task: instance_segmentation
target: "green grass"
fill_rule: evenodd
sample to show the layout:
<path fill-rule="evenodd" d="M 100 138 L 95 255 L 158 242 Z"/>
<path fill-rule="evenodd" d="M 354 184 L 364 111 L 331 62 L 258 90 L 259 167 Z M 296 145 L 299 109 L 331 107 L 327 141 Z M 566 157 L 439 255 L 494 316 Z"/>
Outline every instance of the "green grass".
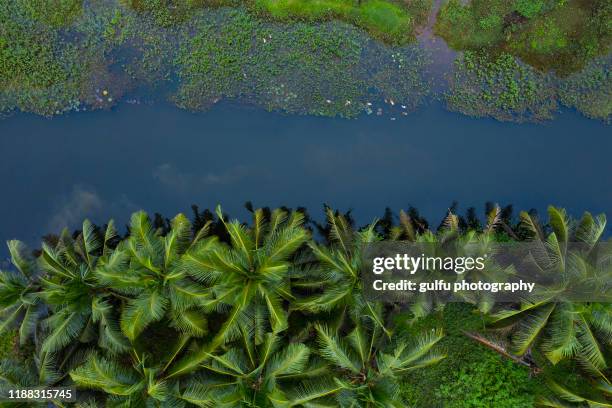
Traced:
<path fill-rule="evenodd" d="M 545 387 L 539 379 L 530 377 L 528 369 L 500 356 L 464 335 L 462 331 L 481 331 L 485 328 L 483 319 L 470 305 L 458 303 L 447 304 L 444 311 L 437 312 L 417 321 L 411 325 L 406 320 L 403 326 L 405 330 L 414 333 L 443 326 L 445 336 L 439 345 L 445 350 L 447 357 L 436 365 L 419 370 L 418 374 L 408 377 L 403 386 L 403 394 L 413 407 L 448 408 L 522 408 L 533 407 L 536 396 L 545 392 Z"/>
<path fill-rule="evenodd" d="M 364 0 L 360 3 L 354 0 L 254 0 L 255 7 L 276 19 L 297 19 L 311 21 L 316 21 L 336 19 L 353 24 L 364 29 L 374 36 L 391 43 L 404 43 L 410 41 L 414 36 L 415 30 L 419 22 L 417 18 L 408 8 L 395 3 L 383 0 Z"/>
<path fill-rule="evenodd" d="M 338 20 L 349 23 L 368 31 L 371 35 L 388 43 L 395 44 L 404 44 L 414 40 L 416 31 L 421 24 L 425 22 L 432 5 L 432 0 L 415 0 L 403 2 L 388 0 L 245 0 L 123 0 L 123 2 L 136 11 L 153 15 L 159 25 L 169 27 L 185 21 L 199 9 L 204 7 L 229 6 L 238 6 L 243 5 L 262 16 L 280 21 L 297 20 L 315 22 Z"/>

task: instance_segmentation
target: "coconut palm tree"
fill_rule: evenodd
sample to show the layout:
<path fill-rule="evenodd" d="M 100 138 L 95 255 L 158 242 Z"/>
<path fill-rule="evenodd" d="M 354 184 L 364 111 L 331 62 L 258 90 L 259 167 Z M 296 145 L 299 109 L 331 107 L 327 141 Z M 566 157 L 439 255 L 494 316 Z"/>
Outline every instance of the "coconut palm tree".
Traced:
<path fill-rule="evenodd" d="M 335 376 L 335 382 L 343 389 L 336 396 L 337 405 L 341 407 L 382 407 L 397 408 L 407 406 L 400 396 L 400 382 L 403 376 L 417 369 L 436 363 L 445 357 L 432 349 L 442 337 L 441 331 L 433 331 L 409 340 L 396 336 L 391 340 L 383 334 L 383 330 L 369 319 L 355 319 L 347 330 L 340 326 L 334 327 L 318 324 L 316 328 L 320 355 L 332 365 Z"/>
<path fill-rule="evenodd" d="M 358 316 L 367 315 L 376 320 L 375 306 L 364 295 L 363 265 L 366 249 L 382 240 L 376 233 L 376 222 L 359 231 L 354 231 L 345 217 L 327 208 L 327 215 L 330 245 L 326 246 L 310 243 L 315 258 L 314 267 L 305 268 L 302 279 L 293 285 L 315 293 L 296 302 L 294 307 L 300 310 L 317 313 L 335 310 L 341 315 L 346 311 Z M 497 205 L 489 215 L 489 221 L 483 232 L 469 231 L 461 235 L 459 228 L 459 218 L 450 211 L 445 218 L 439 232 L 435 234 L 428 230 L 421 231 L 410 216 L 404 212 L 400 212 L 400 225 L 390 227 L 390 235 L 393 242 L 386 242 L 387 247 L 396 244 L 399 251 L 403 242 L 407 242 L 431 256 L 465 255 L 466 250 L 485 254 L 488 247 L 495 242 L 495 235 L 500 223 L 501 210 Z M 435 292 L 402 294 L 404 303 L 408 304 L 415 318 L 423 317 L 432 311 L 443 307 L 449 296 Z M 435 278 L 434 273 L 439 273 L 439 278 L 449 281 L 459 279 L 459 275 L 429 271 L 410 278 L 416 282 L 420 279 L 432 282 Z M 465 299 L 478 305 L 483 310 L 489 310 L 492 306 L 492 299 L 484 295 L 478 298 L 471 297 Z M 498 276 L 506 272 L 491 266 L 480 276 L 474 272 L 470 279 L 487 278 L 491 279 L 491 275 Z M 379 321 L 380 326 L 384 329 L 384 322 Z M 460 275 L 461 280 L 467 275 Z"/>
<path fill-rule="evenodd" d="M 207 323 L 202 305 L 210 297 L 205 288 L 193 281 L 181 267 L 181 257 L 189 248 L 200 244 L 200 248 L 214 247 L 216 238 L 203 239 L 207 233 L 207 224 L 193 236 L 190 223 L 184 215 L 180 214 L 172 220 L 170 231 L 164 236 L 152 228 L 149 217 L 143 212 L 132 214 L 129 238 L 120 244 L 115 251 L 122 262 L 96 271 L 95 277 L 102 284 L 112 288 L 116 298 L 122 299 L 123 305 L 120 321 L 121 330 L 130 341 L 134 341 L 150 324 L 168 317 L 170 325 L 186 336 L 201 337 L 207 332 Z"/>
<path fill-rule="evenodd" d="M 329 231 L 330 246 L 325 246 L 312 242 L 308 243 L 314 256 L 313 262 L 307 263 L 294 287 L 310 292 L 310 295 L 294 302 L 294 309 L 314 313 L 337 311 L 340 316 L 348 314 L 355 316 L 368 315 L 385 331 L 384 323 L 375 309 L 379 306 L 365 298 L 362 276 L 363 258 L 363 253 L 367 246 L 381 240 L 375 231 L 376 223 L 372 223 L 361 231 L 354 231 L 346 217 L 327 207 L 326 212 Z"/>
<path fill-rule="evenodd" d="M 33 342 L 27 345 L 32 354 L 24 358 L 20 356 L 12 356 L 0 362 L 0 395 L 7 397 L 9 390 L 26 389 L 41 389 L 68 386 L 67 371 L 82 361 L 82 356 L 78 355 L 65 356 L 60 353 L 52 353 L 44 351 L 41 346 L 44 339 L 44 332 L 40 332 L 40 338 L 34 338 Z M 23 402 L 17 402 L 3 401 L 2 406 L 18 408 L 25 407 L 47 407 L 49 402 L 37 402 L 33 401 Z M 61 408 L 66 407 L 68 403 L 58 400 L 53 400 L 53 405 Z"/>
<path fill-rule="evenodd" d="M 86 343 L 98 338 L 99 345 L 112 351 L 119 352 L 126 349 L 127 341 L 120 331 L 110 303 L 112 290 L 97 279 L 97 274 L 103 271 L 121 268 L 125 263 L 125 258 L 121 252 L 113 251 L 109 244 L 117 235 L 112 220 L 108 225 L 102 237 L 98 235 L 94 227 L 89 221 L 85 219 L 81 231 L 74 240 L 65 229 L 54 247 L 44 242 L 39 262 L 43 272 L 40 278 L 42 286 L 38 296 L 43 299 L 50 310 L 50 315 L 42 321 L 42 326 L 46 331 L 45 340 L 41 347 L 44 352 L 54 353 L 69 345 L 76 347 L 79 342 Z"/>
<path fill-rule="evenodd" d="M 327 366 L 321 361 L 311 358 L 311 349 L 302 343 L 292 343 L 282 346 L 282 340 L 277 333 L 266 333 L 262 343 L 252 349 L 232 347 L 222 354 L 210 354 L 210 360 L 203 365 L 205 374 L 190 381 L 186 390 L 182 395 L 183 399 L 195 405 L 206 407 L 214 406 L 231 408 L 242 407 L 274 408 L 303 407 L 334 407 L 332 396 L 342 388 L 329 379 Z"/>
<path fill-rule="evenodd" d="M 539 396 L 536 401 L 537 406 L 543 407 L 554 408 L 612 408 L 610 401 L 612 397 L 612 390 L 609 384 L 602 382 L 597 382 L 594 384 L 583 386 L 580 391 L 576 391 L 570 387 L 563 385 L 558 382 L 548 378 L 546 382 L 553 395 L 547 396 Z"/>
<path fill-rule="evenodd" d="M 129 364 L 111 357 L 105 357 L 96 353 L 90 354 L 80 366 L 70 371 L 70 377 L 80 389 L 89 389 L 101 391 L 105 393 L 106 406 L 115 407 L 182 407 L 186 404 L 180 398 L 179 383 L 175 381 L 169 381 L 161 376 L 162 366 L 159 361 L 155 361 L 146 353 L 140 353 L 133 348 L 129 352 L 130 357 Z"/>
<path fill-rule="evenodd" d="M 205 242 L 188 250 L 181 259 L 179 271 L 188 274 L 206 286 L 209 299 L 204 303 L 206 310 L 220 312 L 225 316 L 225 320 L 211 341 L 198 352 L 188 356 L 170 370 L 171 375 L 177 375 L 193 370 L 219 346 L 238 339 L 248 343 L 261 344 L 265 332 L 269 330 L 277 333 L 287 329 L 288 312 L 286 303 L 295 299 L 291 289 L 291 276 L 293 267 L 290 260 L 308 239 L 308 233 L 303 226 L 303 215 L 299 212 L 288 213 L 282 210 L 274 210 L 267 220 L 262 209 L 254 211 L 252 227 L 248 228 L 237 221 L 226 221 L 219 206 L 216 213 L 225 226 L 230 237 L 231 245 L 216 242 L 214 247 Z"/>
<path fill-rule="evenodd" d="M 601 294 L 609 293 L 609 284 L 612 271 L 609 260 L 612 253 L 609 246 L 598 245 L 607 221 L 603 215 L 595 217 L 586 212 L 580 221 L 571 221 L 564 211 L 553 207 L 548 208 L 552 234 L 545 236 L 542 228 L 533 217 L 526 213 L 521 213 L 521 228 L 529 232 L 533 247 L 531 262 L 535 269 L 555 279 L 554 290 L 544 290 L 525 300 L 518 306 L 497 311 L 491 317 L 493 327 L 510 330 L 513 352 L 521 357 L 535 349 L 541 352 L 553 365 L 566 358 L 574 358 L 589 372 L 609 386 L 609 351 L 612 344 L 612 304 L 604 302 L 590 302 L 586 299 L 582 302 L 574 302 L 573 296 L 585 282 L 587 287 Z"/>
<path fill-rule="evenodd" d="M 39 277 L 40 271 L 33 257 L 29 255 L 25 245 L 17 240 L 7 242 L 12 262 L 17 271 L 0 271 L 0 318 L 0 334 L 6 332 L 15 322 L 19 322 L 20 342 L 23 344 L 35 332 L 39 319 L 45 312 L 44 303 L 39 299 L 40 282 Z"/>
<path fill-rule="evenodd" d="M 56 364 L 53 358 L 49 353 L 45 355 L 46 360 L 41 360 L 38 356 L 25 362 L 13 359 L 9 359 L 0 361 L 0 395 L 7 396 L 9 390 L 43 388 L 54 386 L 61 376 L 56 369 Z M 47 402 L 3 402 L 2 406 L 8 408 L 45 407 L 49 406 Z M 67 405 L 59 401 L 52 401 L 58 407 L 63 407 Z"/>

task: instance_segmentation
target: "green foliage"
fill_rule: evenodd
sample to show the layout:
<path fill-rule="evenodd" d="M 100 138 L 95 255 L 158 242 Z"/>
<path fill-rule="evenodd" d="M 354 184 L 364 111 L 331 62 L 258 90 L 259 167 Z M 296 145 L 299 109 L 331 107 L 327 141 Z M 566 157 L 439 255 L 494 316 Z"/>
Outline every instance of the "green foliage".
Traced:
<path fill-rule="evenodd" d="M 299 0 L 254 0 L 254 7 L 259 11 L 281 20 L 294 19 L 314 21 L 337 19 L 353 24 L 364 29 L 376 37 L 390 43 L 397 44 L 406 43 L 414 39 L 416 29 L 425 22 L 432 3 L 427 0 L 422 0 L 407 2 L 403 4 L 380 0 L 365 0 L 356 2 L 351 0 L 332 1 L 328 0 L 309 1 Z"/>
<path fill-rule="evenodd" d="M 50 116 L 66 112 L 113 107 L 128 89 L 162 90 L 181 108 L 203 110 L 225 97 L 288 113 L 349 117 L 372 112 L 371 105 L 383 100 L 402 107 L 404 115 L 422 105 L 432 90 L 429 51 L 417 45 L 396 47 L 373 40 L 364 30 L 392 45 L 412 40 L 416 29 L 427 19 L 431 5 L 429 1 L 392 2 L 371 0 L 360 3 L 295 1 L 230 3 L 202 0 L 133 0 L 116 3 L 67 0 L 17 0 L 0 4 L 0 113 L 18 110 Z M 452 0 L 443 6 L 436 26 L 452 47 L 477 51 L 459 58 L 447 99 L 450 109 L 477 116 L 491 116 L 501 120 L 536 121 L 552 118 L 558 101 L 591 117 L 610 121 L 609 58 L 596 58 L 607 50 L 611 6 L 606 2 L 547 1 L 539 2 L 477 0 L 467 4 Z M 537 68 L 552 68 L 567 78 L 560 79 L 511 60 L 511 55 Z M 338 18 L 333 7 L 354 11 Z M 402 31 L 404 16 L 411 22 L 409 32 Z M 375 34 L 384 27 L 389 32 Z"/>
<path fill-rule="evenodd" d="M 444 407 L 455 408 L 476 408 L 495 407 L 506 408 L 533 407 L 535 398 L 533 394 L 534 387 L 526 369 L 519 369 L 511 360 L 501 360 L 501 357 L 487 352 L 482 358 L 472 364 L 460 367 L 459 372 L 455 374 L 453 380 L 440 385 L 437 392 L 437 398 L 445 403 Z"/>
<path fill-rule="evenodd" d="M 545 5 L 545 0 L 517 0 L 514 7 L 515 11 L 516 11 L 524 17 L 528 18 L 532 18 L 538 15 L 543 9 Z"/>
<path fill-rule="evenodd" d="M 119 240 L 112 222 L 100 229 L 85 221 L 80 232 L 72 236 L 65 231 L 52 242 L 45 242 L 36 261 L 19 242 L 9 243 L 15 271 L 3 271 L 0 277 L 0 300 L 3 312 L 2 329 L 18 325 L 23 345 L 33 344 L 33 359 L 1 362 L 4 371 L 22 374 L 0 377 L 0 390 L 17 386 L 42 386 L 76 384 L 87 399 L 86 390 L 97 390 L 97 402 L 133 406 L 183 406 L 187 403 L 198 406 L 307 407 L 316 404 L 332 405 L 354 400 L 364 407 L 371 398 L 344 376 L 333 349 L 342 333 L 349 332 L 350 345 L 362 358 L 355 366 L 368 367 L 373 396 L 387 392 L 389 402 L 397 396 L 397 382 L 405 373 L 435 363 L 442 357 L 433 348 L 442 336 L 438 333 L 411 336 L 410 342 L 397 338 L 390 344 L 379 323 L 389 317 L 380 305 L 361 299 L 370 314 L 345 324 L 329 325 L 325 316 L 312 313 L 308 317 L 311 326 L 288 322 L 300 295 L 292 289 L 304 280 L 298 255 L 310 239 L 300 212 L 254 210 L 252 226 L 226 220 L 219 207 L 217 224 L 225 230 L 227 241 L 209 235 L 210 221 L 195 231 L 183 215 L 176 216 L 166 230 L 153 228 L 147 215 L 141 212 L 133 214 L 126 239 Z M 307 332 L 316 326 L 319 334 L 318 341 Z M 329 219 L 334 231 L 335 217 Z"/>
<path fill-rule="evenodd" d="M 579 0 L 560 1 L 554 0 L 476 0 L 465 3 L 459 0 L 450 0 L 441 8 L 436 25 L 436 31 L 455 49 L 476 51 L 484 47 L 495 53 L 506 52 L 519 57 L 525 62 L 539 69 L 554 71 L 562 75 L 578 71 L 590 60 L 597 56 L 607 54 L 610 48 L 611 38 L 609 23 L 612 15 L 612 8 L 609 2 L 599 0 L 590 2 Z"/>
<path fill-rule="evenodd" d="M 100 99 L 95 90 L 106 80 L 115 85 L 104 85 L 110 89 L 121 86 L 118 77 L 108 81 L 110 61 L 106 54 L 110 44 L 117 45 L 115 34 L 121 34 L 118 18 L 114 20 L 113 30 L 108 29 L 112 22 L 113 9 L 107 6 L 92 13 L 94 6 L 87 10 L 81 9 L 81 3 L 49 1 L 35 2 L 22 0 L 1 3 L 0 8 L 0 114 L 16 109 L 48 116 L 57 115 L 70 110 L 80 110 L 85 103 L 90 107 L 107 107 L 110 101 Z"/>
<path fill-rule="evenodd" d="M 342 386 L 338 399 L 340 407 L 365 407 L 375 404 L 397 408 L 405 406 L 405 401 L 402 400 L 400 380 L 414 370 L 433 365 L 442 360 L 445 356 L 432 350 L 442 337 L 442 331 L 434 331 L 423 335 L 412 342 L 398 335 L 390 342 L 378 324 L 378 320 L 370 316 L 354 317 L 352 326 L 344 331 L 339 329 L 333 330 L 327 326 L 316 326 L 318 341 L 322 356 L 331 363 L 337 372 L 336 382 Z"/>
<path fill-rule="evenodd" d="M 438 364 L 421 370 L 416 374 L 409 376 L 403 386 L 403 394 L 410 406 L 419 407 L 426 406 L 434 408 L 451 407 L 533 407 L 537 395 L 545 392 L 544 386 L 536 379 L 530 377 L 529 370 L 501 357 L 492 351 L 484 348 L 464 335 L 464 331 L 478 331 L 484 329 L 484 322 L 482 318 L 472 306 L 460 303 L 453 303 L 446 306 L 443 311 L 439 311 L 417 321 L 410 326 L 406 326 L 406 330 L 429 330 L 436 327 L 442 327 L 446 335 L 440 342 L 440 347 L 446 351 L 447 357 Z M 407 316 L 397 317 L 396 321 L 408 320 Z"/>
<path fill-rule="evenodd" d="M 579 221 L 570 221 L 564 211 L 553 207 L 549 207 L 550 224 L 553 232 L 548 237 L 541 237 L 539 233 L 541 229 L 528 213 L 521 213 L 523 227 L 529 231 L 531 239 L 542 248 L 541 252 L 533 255 L 532 263 L 538 267 L 541 272 L 550 271 L 556 275 L 563 275 L 568 277 L 564 285 L 556 288 L 556 293 L 553 300 L 550 293 L 534 292 L 518 306 L 501 308 L 490 316 L 495 327 L 512 327 L 513 331 L 510 337 L 512 342 L 511 349 L 515 355 L 522 356 L 536 349 L 554 365 L 565 359 L 574 358 L 599 381 L 609 383 L 607 372 L 609 365 L 607 354 L 612 336 L 612 305 L 605 303 L 573 303 L 567 295 L 580 288 L 569 277 L 580 276 L 588 277 L 590 288 L 604 288 L 608 283 L 608 276 L 599 274 L 607 268 L 606 260 L 602 263 L 591 261 L 595 245 L 601 237 L 605 229 L 606 221 L 604 216 L 594 217 L 587 212 Z M 582 245 L 576 250 L 568 247 L 571 242 L 577 242 Z"/>
<path fill-rule="evenodd" d="M 123 0 L 129 7 L 141 13 L 151 14 L 158 25 L 169 27 L 184 22 L 194 15 L 197 10 L 204 7 L 235 6 L 245 5 L 254 12 L 272 19 L 284 21 L 291 20 L 299 20 L 317 22 L 335 19 L 347 22 L 364 29 L 376 37 L 393 44 L 404 43 L 414 40 L 416 29 L 425 22 L 432 4 L 431 0 L 420 0 L 403 3 L 397 3 L 385 0 L 365 0 L 357 3 L 351 0 L 332 1 L 328 0 L 307 1 L 303 0 L 254 0 L 243 2 L 236 0 Z"/>
<path fill-rule="evenodd" d="M 0 334 L 0 360 L 2 360 L 10 357 L 14 344 L 16 336 L 16 331 L 10 330 Z"/>
<path fill-rule="evenodd" d="M 218 207 L 217 217 L 196 229 L 180 214 L 164 227 L 155 229 L 144 212 L 133 214 L 127 238 L 118 239 L 112 222 L 100 229 L 85 220 L 81 231 L 47 240 L 35 260 L 18 241 L 9 244 L 14 269 L 0 273 L 0 301 L 3 332 L 17 326 L 21 344 L 14 358 L 0 362 L 0 390 L 20 386 L 78 385 L 82 398 L 96 404 L 139 406 L 313 407 L 318 406 L 367 407 L 376 402 L 390 407 L 531 406 L 537 393 L 541 404 L 560 407 L 558 401 L 598 403 L 606 396 L 611 325 L 610 304 L 552 301 L 508 306 L 487 317 L 468 304 L 449 304 L 421 318 L 364 297 L 358 276 L 363 246 L 379 239 L 375 224 L 356 232 L 348 218 L 329 209 L 327 225 L 320 230 L 329 244 L 314 243 L 303 225 L 303 214 L 284 210 L 254 210 L 251 225 L 228 221 Z M 605 226 L 605 218 L 586 215 L 579 221 L 569 221 L 563 210 L 549 208 L 549 233 L 525 212 L 517 229 L 526 239 L 547 244 L 544 254 L 564 254 L 565 243 L 578 239 L 584 251 L 595 247 Z M 437 234 L 420 228 L 404 212 L 399 226 L 388 225 L 387 237 L 417 241 L 449 240 L 460 233 L 460 218 L 450 213 Z M 494 346 L 466 337 L 465 332 L 484 331 L 487 320 L 506 327 L 512 347 Z M 538 369 L 550 371 L 545 384 L 555 395 L 543 391 L 542 381 L 530 380 L 524 357 L 532 356 Z M 478 233 L 482 239 L 494 239 L 503 223 L 498 209 L 491 212 L 487 226 Z M 534 260 L 548 267 L 570 264 L 563 256 Z M 466 240 L 478 232 L 468 231 Z"/>
<path fill-rule="evenodd" d="M 0 6 L 0 111 L 4 110 L 14 104 L 25 110 L 33 110 L 45 113 L 53 112 L 66 103 L 66 99 L 71 97 L 70 93 L 71 89 L 66 90 L 66 96 L 57 94 L 58 89 L 68 81 L 72 67 L 62 62 L 73 62 L 74 53 L 70 48 L 58 48 L 58 35 L 51 29 L 30 21 L 21 21 L 18 16 L 22 16 L 25 11 L 12 2 L 7 2 Z M 58 95 L 57 101 L 52 99 L 51 94 Z"/>
<path fill-rule="evenodd" d="M 497 45 L 503 35 L 503 17 L 508 12 L 510 2 L 504 1 L 496 1 L 478 0 L 467 3 L 460 0 L 449 0 L 440 10 L 435 27 L 436 33 L 445 39 L 450 46 L 456 49 L 478 49 L 482 47 L 492 47 Z"/>

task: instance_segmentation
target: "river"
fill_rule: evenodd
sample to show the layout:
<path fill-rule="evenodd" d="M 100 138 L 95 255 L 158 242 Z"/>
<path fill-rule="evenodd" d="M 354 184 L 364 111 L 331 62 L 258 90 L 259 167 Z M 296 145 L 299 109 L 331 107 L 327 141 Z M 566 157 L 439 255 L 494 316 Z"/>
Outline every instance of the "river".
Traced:
<path fill-rule="evenodd" d="M 100 224 L 112 218 L 124 226 L 131 212 L 141 209 L 170 217 L 179 212 L 190 213 L 190 204 L 212 209 L 219 202 L 228 214 L 247 220 L 243 202 L 250 200 L 257 206 L 306 206 L 316 219 L 322 219 L 322 204 L 345 210 L 352 209 L 357 221 L 364 224 L 383 214 L 385 206 L 397 210 L 413 205 L 436 226 L 453 200 L 457 200 L 462 210 L 475 205 L 481 214 L 485 201 L 514 205 L 517 210 L 534 208 L 543 214 L 548 204 L 565 207 L 575 217 L 585 211 L 612 214 L 612 140 L 609 127 L 571 111 L 562 112 L 554 121 L 542 124 L 509 124 L 487 119 L 476 119 L 446 111 L 436 103 L 393 121 L 387 116 L 366 115 L 354 120 L 287 115 L 221 102 L 207 112 L 194 114 L 163 103 L 148 105 L 123 104 L 111 111 L 73 113 L 51 119 L 20 113 L 0 121 L 0 171 L 3 176 L 2 187 L 0 241 L 17 238 L 35 246 L 44 234 L 58 231 L 64 224 L 76 229 L 85 216 Z M 1 249 L 0 255 L 5 259 L 7 250 Z"/>

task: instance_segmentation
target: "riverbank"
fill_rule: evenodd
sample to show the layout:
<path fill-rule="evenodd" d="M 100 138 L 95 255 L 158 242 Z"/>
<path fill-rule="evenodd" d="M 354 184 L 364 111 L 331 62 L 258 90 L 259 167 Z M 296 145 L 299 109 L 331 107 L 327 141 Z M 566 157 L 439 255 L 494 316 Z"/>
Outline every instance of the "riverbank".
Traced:
<path fill-rule="evenodd" d="M 65 0 L 65 6 L 48 15 L 41 15 L 21 1 L 6 3 L 0 9 L 0 112 L 23 111 L 54 117 L 66 112 L 112 108 L 121 101 L 154 95 L 189 110 L 206 110 L 222 99 L 251 103 L 269 110 L 308 115 L 352 117 L 378 113 L 372 106 L 378 103 L 402 107 L 406 116 L 433 99 L 442 99 L 449 109 L 469 115 L 519 122 L 541 122 L 555 117 L 560 106 L 575 108 L 589 117 L 609 123 L 612 110 L 611 59 L 605 55 L 605 37 L 599 38 L 598 52 L 582 58 L 583 66 L 573 72 L 561 75 L 534 64 L 509 48 L 481 47 L 476 43 L 458 45 L 449 40 L 460 35 L 441 31 L 441 19 L 449 18 L 448 5 L 441 8 L 428 6 L 429 14 L 415 11 L 411 21 L 419 21 L 400 46 L 383 40 L 360 23 L 335 14 L 300 16 L 302 3 L 267 2 L 269 6 L 287 8 L 283 18 L 270 16 L 246 6 L 219 4 L 206 4 L 168 8 L 157 1 L 88 3 L 86 7 L 79 2 Z M 458 52 L 434 45 L 434 40 L 467 50 Z M 369 2 L 352 6 L 367 9 Z M 607 15 L 607 9 L 602 6 L 599 14 Z M 293 18 L 288 10 L 295 10 Z"/>

